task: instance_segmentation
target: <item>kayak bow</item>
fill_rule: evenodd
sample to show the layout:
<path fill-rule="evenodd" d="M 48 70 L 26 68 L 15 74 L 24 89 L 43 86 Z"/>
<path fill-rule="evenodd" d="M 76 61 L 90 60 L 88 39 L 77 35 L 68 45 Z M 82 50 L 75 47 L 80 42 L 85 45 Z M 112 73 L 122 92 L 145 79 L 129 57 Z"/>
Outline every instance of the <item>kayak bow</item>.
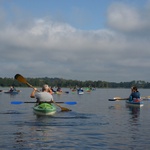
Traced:
<path fill-rule="evenodd" d="M 140 107 L 144 105 L 143 101 L 140 99 L 136 99 L 131 101 L 127 100 L 126 99 L 126 104 L 129 106 L 136 106 Z"/>
<path fill-rule="evenodd" d="M 38 115 L 51 115 L 55 114 L 56 110 L 56 107 L 52 104 L 44 103 L 42 103 L 38 105 L 35 105 L 33 108 L 34 113 Z"/>

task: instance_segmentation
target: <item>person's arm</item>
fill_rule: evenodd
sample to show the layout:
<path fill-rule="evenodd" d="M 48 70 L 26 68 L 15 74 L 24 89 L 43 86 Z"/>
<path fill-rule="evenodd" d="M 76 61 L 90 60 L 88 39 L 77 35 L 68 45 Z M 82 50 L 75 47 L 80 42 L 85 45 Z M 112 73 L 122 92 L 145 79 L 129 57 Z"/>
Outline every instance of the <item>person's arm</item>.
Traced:
<path fill-rule="evenodd" d="M 139 90 L 138 93 L 138 98 L 142 97 L 141 96 Z"/>
<path fill-rule="evenodd" d="M 129 97 L 129 101 L 132 101 L 134 96 L 134 93 L 132 92 Z"/>
<path fill-rule="evenodd" d="M 54 102 L 53 96 L 51 94 L 51 102 Z"/>
<path fill-rule="evenodd" d="M 31 98 L 35 98 L 35 94 L 37 90 L 37 88 L 34 88 L 30 96 Z"/>
<path fill-rule="evenodd" d="M 52 96 L 53 92 L 51 89 L 51 88 L 49 88 L 48 91 Z"/>

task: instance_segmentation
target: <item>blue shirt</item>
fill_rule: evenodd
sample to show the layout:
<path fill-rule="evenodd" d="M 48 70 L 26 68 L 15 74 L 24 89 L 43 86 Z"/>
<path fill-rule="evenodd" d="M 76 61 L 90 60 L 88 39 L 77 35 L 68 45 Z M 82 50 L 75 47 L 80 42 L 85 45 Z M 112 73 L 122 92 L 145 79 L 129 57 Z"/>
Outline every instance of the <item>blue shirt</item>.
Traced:
<path fill-rule="evenodd" d="M 130 93 L 132 94 L 130 95 L 129 100 L 133 100 L 135 98 L 140 98 L 140 92 L 137 91 L 137 92 Z"/>

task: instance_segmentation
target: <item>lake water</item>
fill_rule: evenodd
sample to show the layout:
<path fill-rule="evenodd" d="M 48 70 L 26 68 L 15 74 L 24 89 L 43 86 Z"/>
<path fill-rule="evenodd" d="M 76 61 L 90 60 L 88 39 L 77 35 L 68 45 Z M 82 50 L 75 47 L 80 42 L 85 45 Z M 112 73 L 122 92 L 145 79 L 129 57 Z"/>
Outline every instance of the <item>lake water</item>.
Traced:
<path fill-rule="evenodd" d="M 150 101 L 144 101 L 144 106 L 140 108 L 133 107 L 129 108 L 125 106 L 125 101 L 108 101 L 108 99 L 117 96 L 124 98 L 130 94 L 130 89 L 97 89 L 89 93 L 84 93 L 84 95 L 79 95 L 76 93 L 73 94 L 69 89 L 64 89 L 64 91 L 69 91 L 69 94 L 55 95 L 54 96 L 55 101 L 75 101 L 78 103 L 75 105 L 68 105 L 60 104 L 64 107 L 66 107 L 73 110 L 70 112 L 60 112 L 59 108 L 55 115 L 51 116 L 36 116 L 33 112 L 32 108 L 34 104 L 28 104 L 24 103 L 20 105 L 13 105 L 9 103 L 12 101 L 33 101 L 36 99 L 31 99 L 29 96 L 32 90 L 31 88 L 19 88 L 22 92 L 17 95 L 12 96 L 1 92 L 0 97 L 0 150 L 53 150 L 57 149 L 66 150 L 150 150 L 150 132 Z M 139 89 L 141 96 L 146 96 L 150 95 L 150 89 Z"/>

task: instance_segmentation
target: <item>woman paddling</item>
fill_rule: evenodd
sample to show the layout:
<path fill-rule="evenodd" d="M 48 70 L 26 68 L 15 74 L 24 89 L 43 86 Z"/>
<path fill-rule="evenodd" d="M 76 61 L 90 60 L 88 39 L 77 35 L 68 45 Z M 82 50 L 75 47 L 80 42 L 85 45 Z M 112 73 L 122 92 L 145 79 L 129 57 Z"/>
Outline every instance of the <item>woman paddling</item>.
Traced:
<path fill-rule="evenodd" d="M 131 88 L 131 93 L 129 97 L 129 101 L 133 101 L 135 99 L 140 99 L 140 93 L 137 88 L 138 87 L 134 86 L 132 87 Z"/>

